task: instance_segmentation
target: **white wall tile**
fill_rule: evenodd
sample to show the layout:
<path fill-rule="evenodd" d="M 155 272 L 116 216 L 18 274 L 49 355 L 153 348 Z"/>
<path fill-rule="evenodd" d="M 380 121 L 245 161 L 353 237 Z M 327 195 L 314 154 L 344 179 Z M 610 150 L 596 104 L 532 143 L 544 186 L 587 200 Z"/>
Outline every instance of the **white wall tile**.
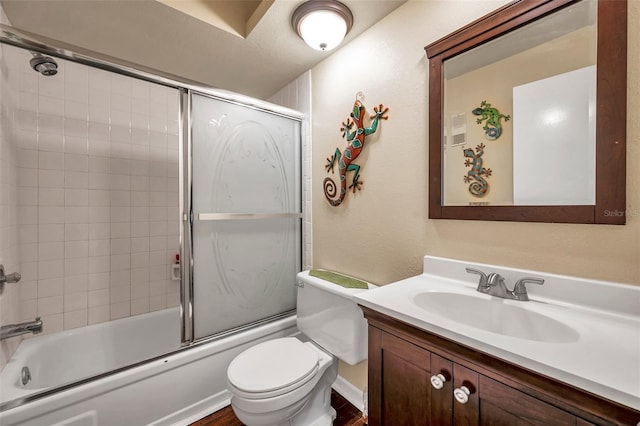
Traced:
<path fill-rule="evenodd" d="M 65 242 L 64 247 L 64 255 L 66 259 L 81 258 L 87 258 L 89 254 L 89 244 L 88 240 L 81 240 L 79 241 L 69 241 Z"/>
<path fill-rule="evenodd" d="M 110 291 L 108 287 L 104 289 L 94 290 L 90 290 L 88 293 L 88 306 L 89 308 L 97 306 L 104 306 L 110 304 Z"/>
<path fill-rule="evenodd" d="M 43 135 L 50 135 L 63 136 L 63 130 L 67 130 L 67 125 L 66 126 L 65 121 L 61 115 L 57 115 L 45 114 L 37 113 L 37 129 L 39 137 L 39 148 L 41 150 L 47 147 L 45 147 L 40 145 L 41 140 L 40 137 Z M 67 124 L 70 121 L 72 120 L 67 120 Z M 69 126 L 72 127 L 70 122 Z"/>
<path fill-rule="evenodd" d="M 65 310 L 63 319 L 64 323 L 63 324 L 64 330 L 67 330 L 82 327 L 88 325 L 88 310 L 86 309 L 67 311 Z"/>
<path fill-rule="evenodd" d="M 142 268 L 147 267 L 150 265 L 149 260 L 149 252 L 143 252 L 139 253 L 132 253 L 131 258 L 131 267 L 134 268 Z"/>
<path fill-rule="evenodd" d="M 22 280 L 27 281 L 34 281 L 38 280 L 38 262 L 30 262 L 22 261 L 19 268 L 22 276 Z"/>
<path fill-rule="evenodd" d="M 88 284 L 89 278 L 88 274 L 86 275 L 79 275 L 67 277 L 64 278 L 64 294 L 78 293 L 82 293 L 86 294 L 88 289 Z"/>
<path fill-rule="evenodd" d="M 38 114 L 57 115 L 62 115 L 64 108 L 64 101 L 63 97 L 57 97 L 59 98 L 43 95 L 38 96 Z"/>
<path fill-rule="evenodd" d="M 89 189 L 72 189 L 68 188 L 64 190 L 64 202 L 65 206 L 79 207 L 80 206 L 89 206 Z"/>
<path fill-rule="evenodd" d="M 111 320 L 113 320 L 130 316 L 130 301 L 125 301 L 123 302 L 115 303 L 110 305 Z"/>
<path fill-rule="evenodd" d="M 61 82 L 57 79 L 51 78 L 47 76 L 38 75 L 38 88 L 40 96 L 47 96 L 60 99 L 64 99 L 64 84 L 60 84 Z M 62 73 L 63 62 L 61 60 L 58 64 L 58 72 Z"/>
<path fill-rule="evenodd" d="M 21 281 L 20 288 L 20 300 L 30 300 L 37 299 L 38 291 L 38 281 Z"/>
<path fill-rule="evenodd" d="M 89 237 L 89 225 L 86 223 L 67 223 L 64 227 L 65 237 L 65 241 L 70 241 L 87 240 Z"/>
<path fill-rule="evenodd" d="M 104 290 L 108 290 L 110 283 L 110 275 L 108 271 L 104 272 L 98 273 L 90 273 L 89 276 L 89 286 L 88 284 L 89 291 Z"/>
<path fill-rule="evenodd" d="M 25 92 L 20 92 L 18 96 L 18 103 L 17 107 L 21 110 L 23 110 L 37 113 L 38 109 L 38 98 L 37 94 L 33 93 Z"/>
<path fill-rule="evenodd" d="M 95 274 L 100 273 L 109 272 L 111 268 L 111 261 L 110 256 L 95 256 L 93 257 L 89 257 L 89 274 Z"/>
<path fill-rule="evenodd" d="M 43 328 L 43 334 L 50 334 L 58 332 L 63 330 L 63 313 L 49 314 L 43 314 L 40 312 L 39 303 L 38 305 L 38 315 L 41 315 L 41 318 L 44 324 L 46 324 Z M 62 299 L 60 296 L 60 300 Z"/>
<path fill-rule="evenodd" d="M 131 315 L 137 315 L 149 312 L 149 308 L 150 304 L 149 302 L 149 298 L 147 297 L 148 298 L 143 298 L 133 299 L 131 302 Z"/>
<path fill-rule="evenodd" d="M 18 167 L 33 168 L 38 168 L 38 158 L 39 154 L 37 150 L 33 149 L 23 149 L 25 148 L 19 150 L 18 157 Z"/>
<path fill-rule="evenodd" d="M 38 205 L 43 206 L 64 206 L 65 202 L 65 193 L 64 189 L 58 188 L 43 188 L 38 191 Z"/>
<path fill-rule="evenodd" d="M 85 206 L 67 206 L 65 209 L 65 223 L 73 224 L 84 223 L 89 223 L 89 207 Z"/>
<path fill-rule="evenodd" d="M 38 261 L 38 243 L 23 243 L 25 244 L 20 244 L 19 248 L 20 252 L 20 259 L 24 262 Z"/>
<path fill-rule="evenodd" d="M 38 191 L 37 187 L 21 187 L 18 193 L 18 204 L 22 206 L 38 206 Z"/>
<path fill-rule="evenodd" d="M 65 177 L 65 173 L 60 170 L 44 170 L 40 169 L 42 170 L 38 170 L 38 184 L 40 188 L 64 188 Z"/>
<path fill-rule="evenodd" d="M 93 240 L 94 239 L 106 239 L 110 238 L 110 231 L 111 225 L 108 223 L 90 223 L 89 226 L 89 238 Z"/>
<path fill-rule="evenodd" d="M 64 243 L 60 242 L 52 242 L 48 243 L 38 243 L 38 261 L 47 261 L 59 259 L 64 259 Z"/>
<path fill-rule="evenodd" d="M 38 222 L 41 224 L 61 224 L 65 223 L 65 211 L 64 207 L 58 206 L 40 206 L 38 209 Z"/>
<path fill-rule="evenodd" d="M 89 272 L 89 257 L 80 257 L 78 258 L 66 258 L 64 263 L 65 273 L 70 276 L 75 275 L 87 275 Z"/>
<path fill-rule="evenodd" d="M 53 279 L 38 280 L 37 284 L 37 292 L 38 298 L 48 298 L 63 295 L 63 278 L 57 278 Z"/>
<path fill-rule="evenodd" d="M 88 309 L 88 324 L 95 324 L 105 322 L 110 320 L 110 305 L 102 305 L 98 306 L 92 307 Z"/>
<path fill-rule="evenodd" d="M 22 225 L 29 224 L 38 224 L 38 206 L 18 206 L 18 224 Z"/>
<path fill-rule="evenodd" d="M 87 103 L 79 102 L 67 99 L 64 103 L 64 112 L 65 118 L 68 118 L 82 120 L 87 120 L 89 113 L 89 108 Z"/>
<path fill-rule="evenodd" d="M 68 293 L 64 294 L 63 301 L 64 310 L 66 315 L 69 311 L 84 310 L 86 311 L 88 305 L 87 304 L 87 300 L 88 296 L 87 292 L 80 292 L 76 293 Z M 85 326 L 86 324 L 86 312 L 85 313 Z"/>
<path fill-rule="evenodd" d="M 88 154 L 88 138 L 77 137 L 67 136 L 64 139 L 64 153 L 79 154 L 84 155 Z"/>
<path fill-rule="evenodd" d="M 129 238 L 131 235 L 131 224 L 128 222 L 117 222 L 119 223 L 112 222 L 110 226 L 111 230 L 110 232 L 110 236 L 112 239 L 123 238 Z"/>
<path fill-rule="evenodd" d="M 38 314 L 44 317 L 56 314 L 61 314 L 63 311 L 63 297 L 61 294 L 60 296 L 46 297 L 38 298 L 38 303 L 37 307 L 38 311 Z M 50 327 L 48 323 L 47 331 L 49 331 Z M 49 322 L 44 320 L 42 321 L 47 323 Z"/>
<path fill-rule="evenodd" d="M 30 130 L 26 130 L 18 129 L 16 132 L 16 138 L 17 146 L 21 148 L 30 149 L 37 149 L 38 145 L 38 138 L 37 133 L 34 129 Z"/>
<path fill-rule="evenodd" d="M 80 188 L 89 189 L 89 173 L 85 172 L 69 171 L 65 171 L 65 188 Z"/>
<path fill-rule="evenodd" d="M 15 137 L 14 198 L 16 202 L 14 241 L 20 241 L 15 250 L 23 277 L 22 287 L 16 292 L 15 310 L 27 320 L 39 315 L 45 320 L 47 333 L 69 329 L 174 306 L 179 297 L 175 283 L 168 281 L 168 268 L 178 247 L 177 231 L 180 224 L 178 209 L 178 96 L 175 90 L 61 60 L 57 79 L 41 78 L 32 72 L 15 75 L 14 94 L 0 98 L 0 106 L 5 107 L 11 98 L 15 109 L 12 133 Z M 0 179 L 6 176 L 4 144 L 0 147 Z M 0 220 L 4 212 L 0 198 Z M 0 236 L 5 232 L 0 222 Z"/>
<path fill-rule="evenodd" d="M 77 73 L 79 74 L 83 74 L 83 78 L 70 78 L 69 68 L 67 68 L 65 75 L 65 102 L 74 102 L 86 105 L 88 104 L 89 97 L 88 82 L 88 73 Z"/>
<path fill-rule="evenodd" d="M 64 156 L 64 167 L 66 171 L 88 172 L 89 157 L 86 155 L 71 153 L 66 153 Z"/>
<path fill-rule="evenodd" d="M 18 240 L 22 243 L 38 243 L 38 226 L 34 224 L 35 225 L 21 225 L 19 228 Z"/>
<path fill-rule="evenodd" d="M 149 300 L 150 310 L 151 311 L 155 311 L 159 310 L 166 309 L 167 305 L 166 300 L 166 294 L 160 294 L 162 295 L 151 296 Z"/>

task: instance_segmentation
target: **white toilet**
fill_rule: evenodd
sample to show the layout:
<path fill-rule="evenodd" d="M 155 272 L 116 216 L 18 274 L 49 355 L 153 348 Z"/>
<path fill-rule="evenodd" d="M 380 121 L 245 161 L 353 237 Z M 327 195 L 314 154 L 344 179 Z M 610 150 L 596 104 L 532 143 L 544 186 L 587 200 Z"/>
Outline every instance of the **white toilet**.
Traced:
<path fill-rule="evenodd" d="M 260 343 L 246 350 L 233 359 L 227 370 L 227 382 L 231 397 L 231 405 L 238 419 L 248 426 L 272 425 L 305 426 L 329 426 L 337 414 L 330 404 L 331 387 L 337 376 L 338 363 L 336 357 L 352 365 L 367 359 L 367 324 L 360 309 L 352 299 L 353 295 L 367 289 L 349 289 L 311 276 L 305 271 L 297 275 L 298 290 L 297 295 L 297 327 L 303 334 L 296 337 L 280 338 Z"/>

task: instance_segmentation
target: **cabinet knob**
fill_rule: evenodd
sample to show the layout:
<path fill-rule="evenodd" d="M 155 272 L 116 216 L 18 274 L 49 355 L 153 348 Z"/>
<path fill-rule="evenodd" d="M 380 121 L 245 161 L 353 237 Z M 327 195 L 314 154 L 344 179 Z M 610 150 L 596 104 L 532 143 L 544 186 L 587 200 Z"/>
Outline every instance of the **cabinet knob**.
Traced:
<path fill-rule="evenodd" d="M 447 381 L 446 377 L 442 374 L 438 374 L 436 375 L 432 375 L 430 379 L 430 381 L 433 387 L 438 390 L 443 388 L 445 382 Z"/>
<path fill-rule="evenodd" d="M 456 400 L 457 401 L 462 404 L 466 404 L 468 402 L 471 392 L 467 386 L 462 386 L 460 387 L 455 389 L 453 393 Z"/>

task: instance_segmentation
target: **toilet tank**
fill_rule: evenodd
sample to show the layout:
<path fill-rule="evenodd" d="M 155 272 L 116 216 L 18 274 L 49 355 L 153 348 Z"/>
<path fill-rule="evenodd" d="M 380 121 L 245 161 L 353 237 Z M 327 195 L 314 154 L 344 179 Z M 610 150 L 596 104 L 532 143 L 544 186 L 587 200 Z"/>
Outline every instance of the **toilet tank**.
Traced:
<path fill-rule="evenodd" d="M 367 323 L 360 308 L 353 300 L 353 294 L 369 290 L 347 288 L 309 275 L 309 271 L 304 271 L 297 274 L 297 323 L 298 329 L 313 341 L 326 350 L 347 363 L 353 365 L 367 359 Z M 377 287 L 369 284 L 369 288 Z"/>

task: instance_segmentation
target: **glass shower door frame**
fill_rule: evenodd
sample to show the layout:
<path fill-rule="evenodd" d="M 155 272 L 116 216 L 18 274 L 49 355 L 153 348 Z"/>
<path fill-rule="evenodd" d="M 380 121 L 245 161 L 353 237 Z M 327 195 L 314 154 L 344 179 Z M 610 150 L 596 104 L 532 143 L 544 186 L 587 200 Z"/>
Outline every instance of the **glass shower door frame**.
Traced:
<path fill-rule="evenodd" d="M 193 230 L 194 221 L 236 221 L 270 219 L 296 219 L 300 230 L 299 255 L 301 260 L 304 245 L 303 220 L 304 215 L 302 204 L 298 213 L 200 213 L 195 217 L 192 198 L 193 180 L 192 99 L 194 94 L 234 104 L 302 122 L 303 114 L 284 108 L 280 111 L 268 108 L 264 105 L 256 105 L 249 103 L 250 99 L 237 95 L 222 96 L 190 89 L 182 89 L 180 100 L 180 149 L 182 153 L 179 172 L 182 195 L 180 202 L 180 206 L 182 225 L 180 231 L 181 248 L 180 257 L 182 263 L 181 274 L 181 346 L 187 346 L 204 341 L 219 338 L 291 315 L 295 313 L 295 309 L 277 314 L 272 316 L 208 336 L 196 338 L 194 330 L 194 308 L 193 297 L 194 293 Z M 302 150 L 299 149 L 299 165 L 302 170 Z M 300 195 L 302 200 L 302 185 L 300 185 Z M 300 145 L 304 136 L 300 134 Z M 299 178 L 303 178 L 301 169 Z"/>

